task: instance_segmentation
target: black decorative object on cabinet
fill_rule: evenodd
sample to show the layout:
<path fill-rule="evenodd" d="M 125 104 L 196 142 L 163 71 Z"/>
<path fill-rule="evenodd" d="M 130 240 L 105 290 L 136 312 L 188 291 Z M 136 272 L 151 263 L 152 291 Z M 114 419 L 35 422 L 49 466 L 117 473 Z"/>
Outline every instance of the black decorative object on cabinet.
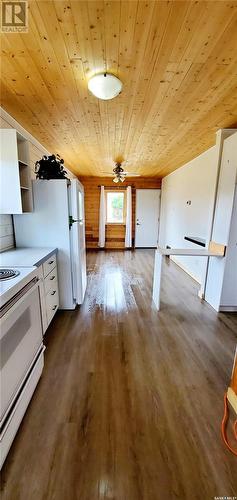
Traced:
<path fill-rule="evenodd" d="M 66 175 L 67 173 L 63 166 L 64 165 L 64 161 L 57 153 L 56 157 L 54 154 L 49 156 L 44 155 L 41 160 L 37 161 L 35 164 L 35 168 L 36 178 L 39 179 L 43 179 L 47 180 L 54 179 L 67 179 Z"/>

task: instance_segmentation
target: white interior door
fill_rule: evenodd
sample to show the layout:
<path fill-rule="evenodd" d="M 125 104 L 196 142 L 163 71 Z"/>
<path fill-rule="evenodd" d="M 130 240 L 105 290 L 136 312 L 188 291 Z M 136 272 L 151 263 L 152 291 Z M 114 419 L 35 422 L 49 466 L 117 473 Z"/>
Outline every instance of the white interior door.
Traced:
<path fill-rule="evenodd" d="M 135 247 L 157 247 L 158 239 L 159 223 L 160 201 L 160 189 L 136 189 L 136 205 L 135 238 Z"/>

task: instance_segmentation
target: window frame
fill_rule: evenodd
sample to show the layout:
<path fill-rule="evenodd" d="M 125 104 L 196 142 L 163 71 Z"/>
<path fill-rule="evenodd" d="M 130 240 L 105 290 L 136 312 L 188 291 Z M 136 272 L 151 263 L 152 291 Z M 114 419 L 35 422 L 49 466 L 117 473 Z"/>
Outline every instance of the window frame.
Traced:
<path fill-rule="evenodd" d="M 127 225 L 126 224 L 126 207 L 127 203 L 126 196 L 126 189 L 118 189 L 120 190 L 112 189 L 107 189 L 105 192 L 105 206 L 106 216 L 106 220 L 105 224 L 109 226 L 113 225 L 118 226 L 118 225 L 123 226 Z M 122 192 L 124 196 L 123 211 L 123 222 L 108 222 L 107 219 L 107 197 L 108 193 L 116 193 L 116 194 L 120 193 Z"/>

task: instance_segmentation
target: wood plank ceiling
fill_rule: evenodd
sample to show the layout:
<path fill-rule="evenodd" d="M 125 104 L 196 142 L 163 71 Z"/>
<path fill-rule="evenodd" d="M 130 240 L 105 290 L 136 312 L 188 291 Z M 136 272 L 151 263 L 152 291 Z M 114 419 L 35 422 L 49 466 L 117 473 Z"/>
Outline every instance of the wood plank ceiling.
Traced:
<path fill-rule="evenodd" d="M 237 1 L 231 1 L 103 1 L 29 1 L 29 33 L 2 35 L 2 106 L 44 145 L 48 150 L 59 153 L 73 172 L 83 175 L 101 175 L 112 170 L 114 160 L 124 158 L 126 170 L 149 176 L 164 176 L 215 143 L 215 131 L 223 127 L 236 126 L 237 120 Z M 87 80 L 95 73 L 106 70 L 118 76 L 124 84 L 122 94 L 112 101 L 100 101 L 88 93 Z"/>

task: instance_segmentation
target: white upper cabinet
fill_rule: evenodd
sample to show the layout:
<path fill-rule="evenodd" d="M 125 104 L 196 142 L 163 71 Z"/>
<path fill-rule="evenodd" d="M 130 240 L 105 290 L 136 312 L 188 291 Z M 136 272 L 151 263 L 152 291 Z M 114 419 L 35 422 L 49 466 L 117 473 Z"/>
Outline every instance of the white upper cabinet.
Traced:
<path fill-rule="evenodd" d="M 20 214 L 26 212 L 31 212 L 33 209 L 31 179 L 29 163 L 29 158 L 28 141 L 14 129 L 1 129 L 0 132 L 0 214 Z"/>

